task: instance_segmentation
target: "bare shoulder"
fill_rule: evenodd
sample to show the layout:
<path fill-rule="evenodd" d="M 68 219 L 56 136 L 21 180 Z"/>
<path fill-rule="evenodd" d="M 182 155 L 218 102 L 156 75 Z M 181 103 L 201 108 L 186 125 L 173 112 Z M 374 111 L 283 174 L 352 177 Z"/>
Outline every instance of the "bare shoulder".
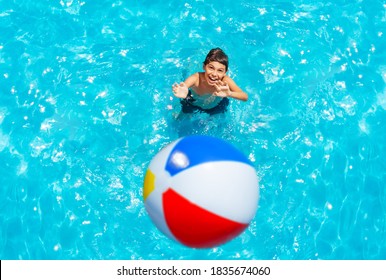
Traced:
<path fill-rule="evenodd" d="M 199 72 L 195 73 L 190 76 L 185 80 L 185 85 L 186 83 L 187 87 L 198 86 L 199 82 L 199 73 L 197 73 Z"/>
<path fill-rule="evenodd" d="M 242 95 L 238 98 L 242 100 L 247 100 L 248 98 L 247 94 L 239 87 L 233 79 L 228 76 L 225 76 L 223 79 L 224 82 L 228 84 L 229 88 L 232 92 L 237 92 L 241 94 Z"/>
<path fill-rule="evenodd" d="M 225 77 L 224 75 L 223 81 L 229 83 L 229 82 L 234 83 L 234 80 L 227 75 Z"/>
<path fill-rule="evenodd" d="M 234 80 L 228 76 L 226 76 L 223 78 L 223 82 L 226 82 L 232 90 L 233 89 L 238 88 L 238 87 Z"/>
<path fill-rule="evenodd" d="M 196 75 L 197 75 L 198 85 L 203 81 L 205 80 L 204 76 L 204 72 L 197 72 Z"/>

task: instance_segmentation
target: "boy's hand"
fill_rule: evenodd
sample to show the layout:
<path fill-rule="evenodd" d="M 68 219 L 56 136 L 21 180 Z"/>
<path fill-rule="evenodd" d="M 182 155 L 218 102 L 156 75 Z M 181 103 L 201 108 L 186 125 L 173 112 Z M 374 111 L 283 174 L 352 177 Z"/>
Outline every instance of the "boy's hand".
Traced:
<path fill-rule="evenodd" d="M 181 84 L 174 83 L 172 86 L 172 89 L 175 96 L 179 98 L 186 98 L 188 94 L 189 90 L 187 86 L 186 86 L 184 82 L 179 83 Z"/>
<path fill-rule="evenodd" d="M 216 92 L 212 93 L 216 96 L 223 97 L 227 97 L 231 96 L 231 92 L 229 86 L 226 82 L 221 81 L 217 81 L 215 85 L 216 91 Z"/>

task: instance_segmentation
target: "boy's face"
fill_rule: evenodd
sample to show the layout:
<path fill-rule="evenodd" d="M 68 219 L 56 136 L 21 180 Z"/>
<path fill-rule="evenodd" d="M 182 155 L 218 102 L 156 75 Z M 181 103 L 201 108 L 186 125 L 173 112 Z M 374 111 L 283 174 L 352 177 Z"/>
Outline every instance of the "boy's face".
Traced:
<path fill-rule="evenodd" d="M 204 75 L 206 80 L 209 85 L 213 85 L 218 81 L 223 79 L 223 78 L 226 74 L 226 66 L 218 62 L 214 61 L 212 62 L 210 62 L 203 67 L 205 72 L 205 74 Z"/>

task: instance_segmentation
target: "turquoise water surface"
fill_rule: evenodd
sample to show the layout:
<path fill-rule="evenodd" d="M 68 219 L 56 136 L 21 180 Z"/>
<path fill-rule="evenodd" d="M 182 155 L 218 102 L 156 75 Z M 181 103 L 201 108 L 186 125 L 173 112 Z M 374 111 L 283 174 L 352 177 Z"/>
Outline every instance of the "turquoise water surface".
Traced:
<path fill-rule="evenodd" d="M 386 4 L 385 0 L 289 1 L 162 1 L 64 0 L 0 1 L 0 259 L 345 259 L 386 259 L 386 134 L 384 124 L 386 120 Z M 164 146 L 180 137 L 193 134 L 213 135 L 228 141 L 240 149 L 252 161 L 260 180 L 260 198 L 258 211 L 247 230 L 231 242 L 213 249 L 190 249 L 170 240 L 157 230 L 146 213 L 142 199 L 142 185 L 147 166 L 154 155 Z M 206 54 L 212 47 L 221 47 L 230 57 L 229 75 L 250 95 L 247 103 L 231 100 L 227 113 L 219 115 L 196 114 L 179 119 L 180 105 L 170 89 L 172 84 L 201 69 Z"/>

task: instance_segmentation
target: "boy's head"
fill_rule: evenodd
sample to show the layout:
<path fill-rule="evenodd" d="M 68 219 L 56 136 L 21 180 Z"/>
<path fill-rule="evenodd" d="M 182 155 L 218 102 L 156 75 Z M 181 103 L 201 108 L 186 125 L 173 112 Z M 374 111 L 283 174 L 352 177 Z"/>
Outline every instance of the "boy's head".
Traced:
<path fill-rule="evenodd" d="M 204 62 L 204 66 L 211 62 L 217 62 L 223 64 L 225 67 L 226 72 L 228 69 L 228 56 L 219 48 L 213 48 L 215 49 L 211 49 L 207 55 Z"/>

